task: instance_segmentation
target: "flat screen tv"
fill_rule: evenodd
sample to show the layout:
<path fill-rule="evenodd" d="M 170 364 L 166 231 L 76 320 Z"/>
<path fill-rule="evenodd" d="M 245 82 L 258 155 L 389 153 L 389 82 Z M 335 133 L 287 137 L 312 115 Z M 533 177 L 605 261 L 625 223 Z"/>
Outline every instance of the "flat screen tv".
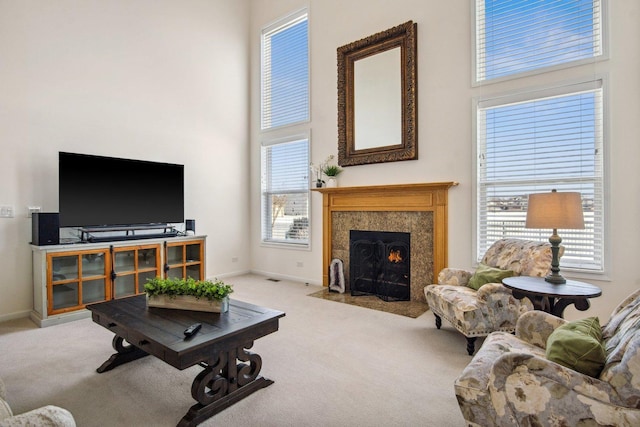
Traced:
<path fill-rule="evenodd" d="M 61 227 L 87 227 L 145 225 L 149 224 L 180 223 L 184 221 L 184 165 L 61 152 L 59 156 L 59 210 Z"/>

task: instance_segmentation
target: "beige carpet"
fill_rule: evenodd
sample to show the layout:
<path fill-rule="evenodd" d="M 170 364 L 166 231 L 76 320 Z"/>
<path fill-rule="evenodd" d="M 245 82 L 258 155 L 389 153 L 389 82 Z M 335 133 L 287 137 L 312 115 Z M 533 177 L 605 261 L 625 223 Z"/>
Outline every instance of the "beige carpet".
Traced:
<path fill-rule="evenodd" d="M 447 325 L 436 331 L 430 311 L 415 319 L 307 296 L 322 288 L 288 281 L 272 282 L 261 276 L 247 275 L 226 279 L 236 289 L 233 298 L 284 311 L 279 331 L 256 341 L 253 350 L 263 358 L 262 375 L 275 381 L 273 385 L 257 392 L 200 425 L 209 426 L 465 426 L 453 392 L 453 381 L 470 360 L 465 350 L 466 343 L 463 336 Z M 113 352 L 111 345 L 112 333 L 87 319 L 40 329 L 26 318 L 0 324 L 0 375 L 7 386 L 9 403 L 17 414 L 49 403 L 65 407 L 72 412 L 79 426 L 175 426 L 194 402 L 190 395 L 191 382 L 201 368 L 195 367 L 180 371 L 151 356 L 134 361 L 102 374 L 95 371 Z"/>

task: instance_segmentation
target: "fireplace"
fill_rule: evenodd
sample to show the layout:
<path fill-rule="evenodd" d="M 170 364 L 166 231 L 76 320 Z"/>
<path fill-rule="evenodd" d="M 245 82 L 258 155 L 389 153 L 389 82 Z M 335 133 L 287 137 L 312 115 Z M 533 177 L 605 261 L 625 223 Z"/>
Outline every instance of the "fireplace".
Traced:
<path fill-rule="evenodd" d="M 323 203 L 323 283 L 326 287 L 329 283 L 330 265 L 334 259 L 342 260 L 344 265 L 345 285 L 350 285 L 350 230 L 360 230 L 402 232 L 411 233 L 410 301 L 426 302 L 423 287 L 433 283 L 441 269 L 447 266 L 448 247 L 447 242 L 448 232 L 447 227 L 448 191 L 450 187 L 458 185 L 455 181 L 435 183 L 403 184 L 374 186 L 323 188 L 312 190 L 322 193 Z"/>
<path fill-rule="evenodd" d="M 374 295 L 386 301 L 410 301 L 410 233 L 350 230 L 350 270 L 349 274 L 351 295 L 355 296 L 368 295 Z"/>

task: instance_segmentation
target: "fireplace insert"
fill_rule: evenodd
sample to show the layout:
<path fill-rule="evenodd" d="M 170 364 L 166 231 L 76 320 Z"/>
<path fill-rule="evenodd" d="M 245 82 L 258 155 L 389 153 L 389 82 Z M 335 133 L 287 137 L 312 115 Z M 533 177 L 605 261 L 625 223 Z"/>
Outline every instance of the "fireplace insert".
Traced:
<path fill-rule="evenodd" d="M 410 301 L 410 233 L 398 232 L 350 230 L 349 280 L 351 295 L 355 296 L 368 295 L 374 295 L 386 301 Z"/>

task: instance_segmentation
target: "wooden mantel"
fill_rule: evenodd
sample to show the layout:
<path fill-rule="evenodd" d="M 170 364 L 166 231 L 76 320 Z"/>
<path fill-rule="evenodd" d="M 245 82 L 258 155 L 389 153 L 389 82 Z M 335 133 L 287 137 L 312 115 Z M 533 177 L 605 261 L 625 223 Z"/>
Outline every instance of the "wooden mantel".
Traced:
<path fill-rule="evenodd" d="M 331 263 L 332 249 L 332 213 L 340 211 L 353 211 L 357 212 L 374 211 L 428 211 L 433 212 L 433 271 L 437 273 L 443 268 L 447 266 L 448 258 L 448 189 L 459 184 L 455 182 L 439 182 L 437 183 L 426 183 L 368 186 L 325 188 L 311 189 L 323 194 L 323 285 L 328 287 L 329 279 L 329 267 Z"/>

